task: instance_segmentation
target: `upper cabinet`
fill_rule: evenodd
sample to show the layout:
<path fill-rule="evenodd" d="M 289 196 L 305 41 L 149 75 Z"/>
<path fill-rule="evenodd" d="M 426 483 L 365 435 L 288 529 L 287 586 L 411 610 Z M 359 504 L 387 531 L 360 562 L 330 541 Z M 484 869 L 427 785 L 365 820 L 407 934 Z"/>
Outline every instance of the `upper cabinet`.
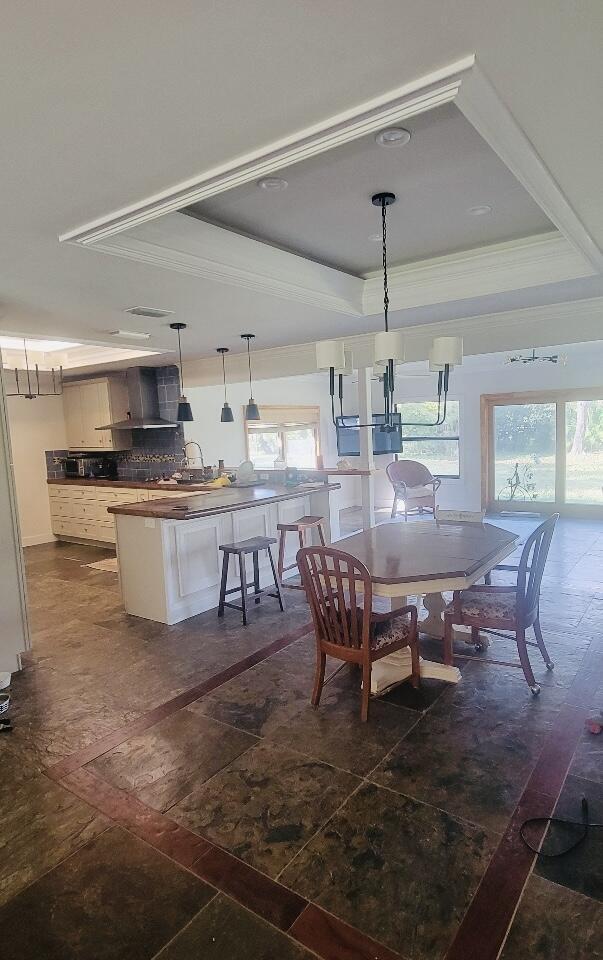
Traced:
<path fill-rule="evenodd" d="M 126 419 L 128 410 L 128 397 L 125 377 L 117 376 L 68 383 L 64 385 L 63 396 L 67 438 L 67 443 L 70 450 L 101 451 L 110 451 L 128 449 L 132 444 L 130 431 L 96 430 L 98 426 Z"/>

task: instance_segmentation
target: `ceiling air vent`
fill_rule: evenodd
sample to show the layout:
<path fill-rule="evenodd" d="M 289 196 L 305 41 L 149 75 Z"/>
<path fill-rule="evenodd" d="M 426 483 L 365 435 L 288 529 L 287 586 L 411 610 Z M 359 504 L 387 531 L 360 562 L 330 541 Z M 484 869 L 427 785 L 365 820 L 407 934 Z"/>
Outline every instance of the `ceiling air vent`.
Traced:
<path fill-rule="evenodd" d="M 124 310 L 125 313 L 135 316 L 153 319 L 162 319 L 171 315 L 175 312 L 171 310 L 164 310 L 142 306 L 135 306 Z"/>

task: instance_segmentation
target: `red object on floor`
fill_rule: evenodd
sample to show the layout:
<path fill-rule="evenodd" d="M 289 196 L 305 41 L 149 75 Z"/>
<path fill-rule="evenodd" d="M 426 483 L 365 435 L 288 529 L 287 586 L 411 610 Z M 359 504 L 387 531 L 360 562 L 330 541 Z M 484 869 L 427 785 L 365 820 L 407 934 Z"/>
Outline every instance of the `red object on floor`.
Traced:
<path fill-rule="evenodd" d="M 603 721 L 592 718 L 588 718 L 585 723 L 586 730 L 590 733 L 594 735 L 600 735 L 603 731 Z"/>

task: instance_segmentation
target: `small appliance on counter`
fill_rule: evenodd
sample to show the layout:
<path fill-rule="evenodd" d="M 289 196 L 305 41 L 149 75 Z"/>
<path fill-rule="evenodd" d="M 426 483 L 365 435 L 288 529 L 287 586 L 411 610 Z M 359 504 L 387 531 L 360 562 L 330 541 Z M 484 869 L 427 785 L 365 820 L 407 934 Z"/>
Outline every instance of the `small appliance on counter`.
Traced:
<path fill-rule="evenodd" d="M 66 478 L 86 478 L 107 479 L 116 480 L 118 477 L 117 464 L 117 460 L 113 458 L 94 454 L 79 454 L 76 456 L 63 458 L 63 462 Z"/>

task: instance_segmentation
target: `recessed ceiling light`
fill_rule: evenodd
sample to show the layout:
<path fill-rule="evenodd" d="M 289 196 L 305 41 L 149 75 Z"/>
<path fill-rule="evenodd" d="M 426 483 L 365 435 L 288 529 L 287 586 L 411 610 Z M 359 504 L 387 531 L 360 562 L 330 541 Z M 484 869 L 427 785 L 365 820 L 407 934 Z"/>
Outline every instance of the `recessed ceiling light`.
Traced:
<path fill-rule="evenodd" d="M 393 127 L 382 130 L 375 135 L 375 140 L 377 144 L 384 146 L 398 146 L 407 144 L 411 138 L 411 132 L 404 128 Z"/>
<path fill-rule="evenodd" d="M 481 216 L 490 214 L 492 211 L 492 207 L 487 204 L 481 204 L 469 208 L 467 212 L 473 216 Z"/>
<path fill-rule="evenodd" d="M 267 177 L 260 179 L 257 183 L 258 187 L 263 190 L 276 192 L 285 190 L 288 186 L 288 182 L 284 179 L 276 177 Z"/>

